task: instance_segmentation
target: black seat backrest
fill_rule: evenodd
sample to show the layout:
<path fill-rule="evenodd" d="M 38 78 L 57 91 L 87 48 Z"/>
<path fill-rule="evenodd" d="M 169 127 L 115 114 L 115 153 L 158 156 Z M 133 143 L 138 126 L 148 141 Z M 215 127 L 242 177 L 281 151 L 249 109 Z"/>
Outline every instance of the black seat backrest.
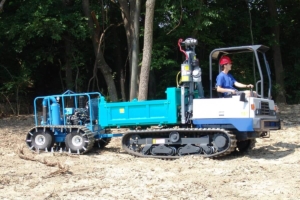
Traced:
<path fill-rule="evenodd" d="M 219 98 L 223 98 L 225 96 L 224 93 L 218 92 L 217 93 Z"/>
<path fill-rule="evenodd" d="M 220 98 L 220 96 L 219 92 L 217 92 L 216 88 L 212 88 L 212 92 L 213 98 Z"/>

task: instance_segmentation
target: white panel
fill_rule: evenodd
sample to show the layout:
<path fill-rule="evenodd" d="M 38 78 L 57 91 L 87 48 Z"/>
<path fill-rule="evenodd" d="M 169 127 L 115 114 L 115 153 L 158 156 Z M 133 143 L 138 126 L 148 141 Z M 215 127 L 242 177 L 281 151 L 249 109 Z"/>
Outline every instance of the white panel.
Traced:
<path fill-rule="evenodd" d="M 193 117 L 194 119 L 203 118 L 248 118 L 250 114 L 250 107 L 248 102 L 243 102 L 239 100 L 241 98 L 238 96 L 234 96 L 231 98 L 224 98 L 202 99 L 194 99 L 193 102 Z M 247 98 L 248 100 L 249 102 L 249 98 Z"/>

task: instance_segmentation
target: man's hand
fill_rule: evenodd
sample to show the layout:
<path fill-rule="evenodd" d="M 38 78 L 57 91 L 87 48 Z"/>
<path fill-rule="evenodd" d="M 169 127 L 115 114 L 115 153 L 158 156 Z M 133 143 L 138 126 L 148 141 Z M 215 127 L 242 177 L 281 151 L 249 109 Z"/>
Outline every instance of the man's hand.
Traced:
<path fill-rule="evenodd" d="M 255 87 L 251 84 L 248 84 L 247 86 L 246 84 L 246 88 L 251 88 Z"/>

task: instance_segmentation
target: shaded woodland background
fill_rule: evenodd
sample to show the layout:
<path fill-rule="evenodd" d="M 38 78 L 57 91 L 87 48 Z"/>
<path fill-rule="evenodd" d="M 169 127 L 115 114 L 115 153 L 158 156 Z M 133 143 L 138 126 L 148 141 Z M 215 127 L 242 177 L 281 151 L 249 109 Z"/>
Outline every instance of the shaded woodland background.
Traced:
<path fill-rule="evenodd" d="M 299 78 L 300 66 L 300 39 L 299 34 L 300 0 L 191 0 L 187 1 L 181 0 L 118 0 L 63 0 L 59 1 L 19 0 L 12 1 L 0 0 L 0 101 L 6 108 L 0 106 L 0 114 L 22 114 L 32 112 L 31 106 L 35 97 L 47 95 L 60 94 L 69 89 L 75 92 L 100 91 L 109 101 L 127 101 L 137 97 L 143 88 L 138 88 L 139 78 L 141 71 L 143 53 L 147 47 L 144 42 L 145 19 L 147 4 L 155 4 L 153 19 L 153 38 L 151 50 L 151 66 L 149 74 L 148 93 L 148 99 L 154 99 L 165 98 L 165 91 L 167 87 L 176 87 L 176 77 L 183 59 L 182 54 L 179 50 L 177 44 L 178 38 L 197 37 L 199 44 L 196 49 L 202 70 L 203 85 L 207 97 L 209 88 L 208 75 L 208 64 L 209 54 L 214 48 L 255 44 L 262 44 L 271 47 L 267 54 L 272 73 L 272 95 L 277 103 L 296 104 L 300 102 Z M 252 57 L 245 57 L 234 60 L 234 68 L 232 72 L 240 82 L 253 83 L 254 77 L 250 72 L 253 66 Z M 137 53 L 137 58 L 132 57 L 133 52 Z M 137 92 L 132 92 L 133 88 L 137 88 Z"/>

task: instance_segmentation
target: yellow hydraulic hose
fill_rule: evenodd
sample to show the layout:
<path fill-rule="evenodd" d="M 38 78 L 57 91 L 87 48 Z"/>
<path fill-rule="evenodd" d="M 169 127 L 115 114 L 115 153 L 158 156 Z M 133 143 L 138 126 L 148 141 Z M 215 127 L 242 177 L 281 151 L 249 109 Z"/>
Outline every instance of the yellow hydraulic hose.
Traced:
<path fill-rule="evenodd" d="M 176 83 L 178 88 L 181 83 L 181 77 L 178 81 L 178 77 L 181 72 L 182 71 L 179 71 L 176 76 Z"/>

